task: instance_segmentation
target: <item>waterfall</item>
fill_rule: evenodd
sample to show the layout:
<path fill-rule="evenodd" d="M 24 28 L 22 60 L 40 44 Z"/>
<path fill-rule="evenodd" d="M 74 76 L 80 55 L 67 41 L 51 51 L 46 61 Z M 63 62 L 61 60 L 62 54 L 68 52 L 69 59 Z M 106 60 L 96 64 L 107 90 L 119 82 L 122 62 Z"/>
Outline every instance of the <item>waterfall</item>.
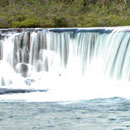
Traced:
<path fill-rule="evenodd" d="M 76 29 L 40 29 L 34 30 L 24 29 L 20 31 L 10 31 L 6 30 L 3 34 L 1 30 L 0 49 L 0 71 L 1 69 L 0 78 L 0 86 L 4 86 L 13 85 L 14 80 L 17 80 L 16 77 L 20 77 L 24 83 L 24 84 L 28 85 L 27 81 L 32 81 L 36 82 L 45 78 L 44 75 L 45 74 L 52 76 L 53 75 L 61 77 L 65 75 L 72 78 L 76 76 L 78 77 L 82 77 L 87 81 L 90 77 L 94 79 L 96 76 L 97 78 L 104 77 L 116 80 L 125 80 L 129 82 L 130 78 L 130 28 L 126 28 L 120 27 L 122 28 L 110 28 Z M 39 78 L 35 79 L 35 75 L 42 74 L 40 73 L 44 74 L 39 76 Z M 31 83 L 28 84 L 31 85 Z"/>

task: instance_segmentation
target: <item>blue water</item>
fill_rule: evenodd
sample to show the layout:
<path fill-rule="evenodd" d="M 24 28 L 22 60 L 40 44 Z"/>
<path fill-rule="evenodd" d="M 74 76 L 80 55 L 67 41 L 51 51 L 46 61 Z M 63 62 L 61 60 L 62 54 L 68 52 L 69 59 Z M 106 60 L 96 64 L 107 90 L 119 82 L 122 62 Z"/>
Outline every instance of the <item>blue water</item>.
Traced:
<path fill-rule="evenodd" d="M 83 101 L 65 102 L 27 102 L 15 100 L 16 101 L 6 101 L 0 102 L 0 130 L 129 130 L 130 128 L 130 100 L 127 99 L 114 97 L 115 98 L 100 99 L 96 99 Z"/>

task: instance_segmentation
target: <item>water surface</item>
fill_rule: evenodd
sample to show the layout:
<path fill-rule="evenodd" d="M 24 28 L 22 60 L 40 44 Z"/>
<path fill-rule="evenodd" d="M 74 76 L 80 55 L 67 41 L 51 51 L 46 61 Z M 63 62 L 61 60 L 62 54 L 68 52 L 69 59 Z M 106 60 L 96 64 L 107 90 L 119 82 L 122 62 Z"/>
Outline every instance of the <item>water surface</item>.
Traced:
<path fill-rule="evenodd" d="M 0 129 L 3 130 L 57 130 L 109 130 L 129 130 L 130 128 L 130 100 L 127 100 L 122 98 L 118 98 L 114 97 L 116 98 L 98 99 L 84 101 L 66 102 L 30 102 L 18 101 L 0 102 Z"/>

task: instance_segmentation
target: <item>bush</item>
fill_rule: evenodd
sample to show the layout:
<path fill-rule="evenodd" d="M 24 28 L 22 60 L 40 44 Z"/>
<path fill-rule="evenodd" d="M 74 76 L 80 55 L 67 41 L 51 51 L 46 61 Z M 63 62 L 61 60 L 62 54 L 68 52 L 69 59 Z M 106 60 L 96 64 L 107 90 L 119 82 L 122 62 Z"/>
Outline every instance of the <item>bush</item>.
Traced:
<path fill-rule="evenodd" d="M 40 26 L 40 22 L 35 19 L 27 19 L 23 21 L 16 21 L 11 23 L 11 27 L 15 28 L 20 27 L 18 28 L 26 27 L 24 28 L 29 27 L 39 27 Z"/>
<path fill-rule="evenodd" d="M 69 26 L 68 23 L 67 19 L 64 17 L 55 17 L 54 20 L 54 27 L 68 27 Z"/>
<path fill-rule="evenodd" d="M 0 16 L 0 28 L 4 28 L 2 27 L 7 28 L 8 26 L 7 17 L 5 16 Z"/>

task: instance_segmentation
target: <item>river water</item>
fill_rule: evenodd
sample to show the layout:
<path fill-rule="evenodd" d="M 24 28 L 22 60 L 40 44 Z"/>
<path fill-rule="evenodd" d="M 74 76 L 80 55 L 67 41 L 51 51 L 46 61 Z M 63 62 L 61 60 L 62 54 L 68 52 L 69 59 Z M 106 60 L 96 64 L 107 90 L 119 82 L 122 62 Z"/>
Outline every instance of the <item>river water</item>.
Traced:
<path fill-rule="evenodd" d="M 13 101 L 1 101 L 0 104 L 0 129 L 3 130 L 74 130 L 125 130 L 129 130 L 130 128 L 130 100 L 128 100 L 123 98 L 113 97 L 115 98 L 97 99 L 83 101 L 63 102 L 35 102 Z"/>

